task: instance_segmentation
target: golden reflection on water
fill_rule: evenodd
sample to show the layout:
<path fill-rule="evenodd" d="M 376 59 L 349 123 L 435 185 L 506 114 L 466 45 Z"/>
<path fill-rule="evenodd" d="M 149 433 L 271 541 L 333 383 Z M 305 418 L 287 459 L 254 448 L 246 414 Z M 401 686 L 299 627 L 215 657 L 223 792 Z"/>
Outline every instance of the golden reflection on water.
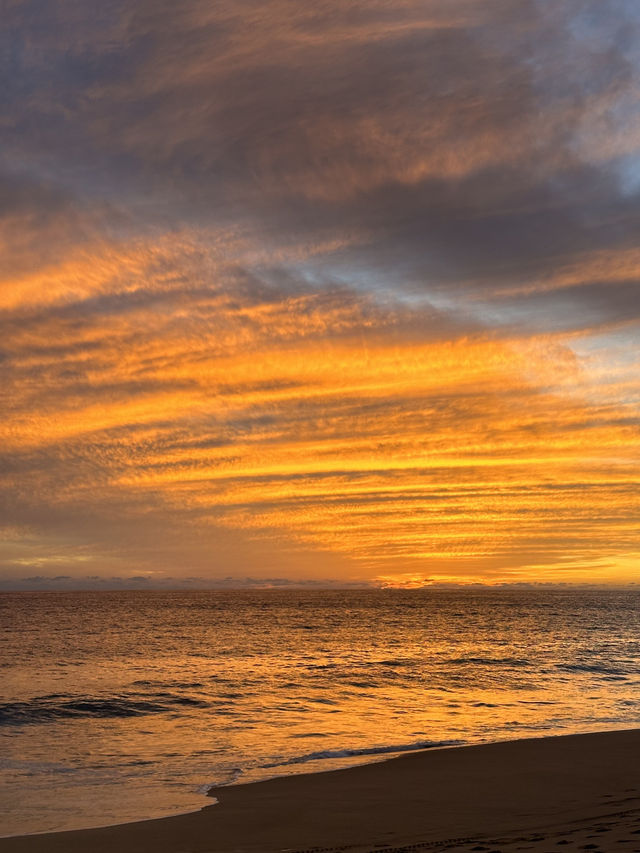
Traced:
<path fill-rule="evenodd" d="M 283 773 L 299 773 L 379 759 L 394 752 L 450 742 L 472 742 L 633 726 L 637 721 L 640 669 L 638 592 L 493 591 L 468 589 L 449 592 L 409 590 L 213 592 L 191 593 L 18 594 L 6 600 L 8 656 L 4 672 L 6 702 L 1 708 L 6 747 L 0 785 L 12 802 L 14 821 L 26 821 L 23 800 L 30 820 L 47 829 L 96 819 L 98 803 L 120 820 L 137 818 L 153 799 L 155 813 L 193 806 L 202 786 L 255 780 Z"/>

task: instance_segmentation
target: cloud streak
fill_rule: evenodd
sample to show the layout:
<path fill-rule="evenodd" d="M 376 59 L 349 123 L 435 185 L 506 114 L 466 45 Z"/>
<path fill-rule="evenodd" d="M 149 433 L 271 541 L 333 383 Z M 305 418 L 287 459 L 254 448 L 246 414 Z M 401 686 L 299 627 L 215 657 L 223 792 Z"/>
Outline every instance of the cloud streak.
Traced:
<path fill-rule="evenodd" d="M 11 4 L 6 16 L 5 150 L 0 158 L 0 243 L 4 258 L 0 294 L 1 443 L 4 575 L 9 578 L 63 576 L 189 578 L 397 579 L 520 581 L 621 581 L 633 578 L 640 522 L 638 513 L 640 260 L 635 243 L 640 214 L 638 170 L 639 11 L 628 0 L 568 1 L 557 9 L 536 0 L 353 3 L 229 3 L 47 4 Z"/>

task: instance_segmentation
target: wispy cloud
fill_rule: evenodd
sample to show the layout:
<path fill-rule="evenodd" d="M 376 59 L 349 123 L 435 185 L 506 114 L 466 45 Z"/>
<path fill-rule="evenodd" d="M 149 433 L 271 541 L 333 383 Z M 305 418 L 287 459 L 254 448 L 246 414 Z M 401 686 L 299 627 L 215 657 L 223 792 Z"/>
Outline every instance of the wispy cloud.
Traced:
<path fill-rule="evenodd" d="M 0 172 L 0 367 L 2 371 L 3 571 L 8 577 L 145 577 L 321 578 L 459 581 L 625 579 L 634 575 L 638 533 L 640 255 L 636 247 L 640 212 L 638 88 L 640 15 L 632 0 L 567 1 L 558 7 L 532 0 L 320 4 L 166 2 L 73 6 L 35 2 L 9 6 L 3 26 L 7 77 Z"/>

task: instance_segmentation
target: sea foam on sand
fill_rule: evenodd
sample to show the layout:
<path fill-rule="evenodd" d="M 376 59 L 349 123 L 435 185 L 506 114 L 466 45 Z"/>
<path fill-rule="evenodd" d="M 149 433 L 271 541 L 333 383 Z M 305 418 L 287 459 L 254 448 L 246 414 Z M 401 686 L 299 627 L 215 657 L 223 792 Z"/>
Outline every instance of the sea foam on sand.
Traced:
<path fill-rule="evenodd" d="M 274 853 L 278 851 L 375 851 L 446 850 L 450 851 L 591 850 L 606 853 L 615 849 L 640 850 L 640 730 L 543 738 L 410 753 L 385 762 L 340 770 L 215 789 L 216 804 L 192 814 L 98 829 L 0 840 L 1 853 L 173 853 Z"/>

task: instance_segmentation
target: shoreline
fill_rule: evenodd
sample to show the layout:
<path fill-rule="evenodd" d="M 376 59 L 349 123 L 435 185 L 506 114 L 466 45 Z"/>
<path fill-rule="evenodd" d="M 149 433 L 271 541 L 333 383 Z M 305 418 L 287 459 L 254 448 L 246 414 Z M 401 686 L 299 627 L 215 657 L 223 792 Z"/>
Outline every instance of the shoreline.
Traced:
<path fill-rule="evenodd" d="M 510 851 L 526 840 L 526 850 L 548 849 L 551 842 L 574 850 L 573 841 L 591 839 L 591 845 L 582 849 L 603 850 L 597 840 L 627 831 L 627 851 L 640 850 L 640 729 L 621 729 L 606 732 L 549 736 L 471 745 L 446 746 L 395 755 L 385 760 L 321 772 L 277 777 L 253 783 L 212 787 L 207 794 L 217 802 L 186 814 L 90 829 L 0 838 L 1 853 L 111 853 L 270 853 L 319 849 L 355 852 L 374 850 L 470 850 L 491 838 Z M 550 841 L 543 833 L 554 832 L 560 840 Z"/>

